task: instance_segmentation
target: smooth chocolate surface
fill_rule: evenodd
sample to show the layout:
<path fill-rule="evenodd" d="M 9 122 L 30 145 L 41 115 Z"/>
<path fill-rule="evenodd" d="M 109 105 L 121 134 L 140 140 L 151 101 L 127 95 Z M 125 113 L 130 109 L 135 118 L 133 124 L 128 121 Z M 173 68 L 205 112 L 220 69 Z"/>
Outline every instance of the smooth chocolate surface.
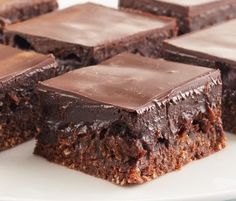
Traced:
<path fill-rule="evenodd" d="M 110 42 L 116 40 L 142 32 L 163 28 L 174 21 L 169 19 L 156 17 L 147 17 L 119 11 L 114 9 L 90 3 L 78 5 L 46 15 L 40 17 L 7 27 L 7 31 L 12 31 L 26 34 L 34 36 L 38 36 L 52 39 L 53 40 L 62 41 L 67 43 L 78 44 L 86 46 L 98 46 L 103 44 L 106 42 Z"/>
<path fill-rule="evenodd" d="M 179 87 L 196 79 L 201 79 L 201 76 L 208 74 L 215 70 L 206 68 L 196 67 L 177 63 L 167 62 L 169 61 L 151 59 L 124 53 L 104 62 L 99 65 L 77 70 L 68 73 L 41 83 L 41 87 L 45 87 L 63 91 L 67 94 L 71 94 L 88 98 L 91 100 L 122 107 L 133 110 L 138 108 L 151 102 L 154 98 L 161 99 L 165 96 L 167 96 Z"/>
<path fill-rule="evenodd" d="M 0 80 L 12 79 L 15 77 L 30 71 L 42 68 L 42 66 L 49 64 L 54 62 L 54 57 L 50 55 L 47 56 L 33 52 L 29 52 L 23 51 L 10 47 L 2 45 L 0 45 Z"/>
<path fill-rule="evenodd" d="M 213 57 L 218 58 L 218 60 L 226 61 L 234 63 L 236 62 L 236 56 L 235 52 L 236 48 L 236 42 L 235 38 L 236 30 L 236 20 L 232 20 L 225 23 L 200 31 L 188 34 L 177 38 L 172 40 L 164 42 L 169 46 L 168 49 L 172 49 L 181 52 L 179 53 L 195 52 L 190 54 L 195 54 L 206 58 Z"/>

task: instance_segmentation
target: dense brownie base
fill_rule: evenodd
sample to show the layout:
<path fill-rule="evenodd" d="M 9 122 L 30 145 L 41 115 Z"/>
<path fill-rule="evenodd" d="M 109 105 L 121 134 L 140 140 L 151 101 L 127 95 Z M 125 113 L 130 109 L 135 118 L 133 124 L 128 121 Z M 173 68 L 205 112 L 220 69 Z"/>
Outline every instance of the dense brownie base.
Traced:
<path fill-rule="evenodd" d="M 43 71 L 36 71 L 29 77 L 24 76 L 4 85 L 2 89 L 0 89 L 0 151 L 8 149 L 26 141 L 34 137 L 38 134 L 39 130 L 37 123 L 39 120 L 40 113 L 39 112 L 39 104 L 38 97 L 35 91 L 36 86 L 38 81 L 45 80 L 55 76 L 56 71 L 55 68 L 58 65 L 55 63 L 50 65 Z"/>
<path fill-rule="evenodd" d="M 224 129 L 225 130 L 229 132 L 236 133 L 236 103 L 235 105 L 236 99 L 236 88 L 235 84 L 236 70 L 233 69 L 235 68 L 230 65 L 228 65 L 223 62 L 219 62 L 215 61 L 218 59 L 210 58 L 210 57 L 207 59 L 199 55 L 197 57 L 191 55 L 186 52 L 187 53 L 178 53 L 177 51 L 171 50 L 173 48 L 169 48 L 167 44 L 165 44 L 164 51 L 162 54 L 165 59 L 172 61 L 177 61 L 177 62 L 190 64 L 208 67 L 213 68 L 219 67 L 221 70 L 223 85 L 223 114 L 222 114 Z"/>
<path fill-rule="evenodd" d="M 174 9 L 174 6 L 168 6 L 164 3 L 157 2 L 153 0 L 120 0 L 120 7 L 125 8 L 130 8 L 152 13 L 157 15 L 161 15 L 173 17 L 177 18 L 180 31 L 179 30 L 179 34 L 182 34 L 202 29 L 209 26 L 232 19 L 236 17 L 236 4 L 234 3 L 230 4 L 215 8 L 213 10 L 209 10 L 205 12 L 199 11 L 199 15 L 194 16 L 190 17 L 186 15 L 186 11 L 184 9 L 180 9 L 179 7 Z"/>
<path fill-rule="evenodd" d="M 177 29 L 173 24 L 173 26 L 160 31 L 161 30 L 156 30 L 141 34 L 117 41 L 113 43 L 108 43 L 100 46 L 94 47 L 85 47 L 77 45 L 69 44 L 57 41 L 58 42 L 52 41 L 49 39 L 40 38 L 22 34 L 10 32 L 4 33 L 4 43 L 11 46 L 26 50 L 33 50 L 44 54 L 53 53 L 58 60 L 61 67 L 61 73 L 77 68 L 92 65 L 97 64 L 120 53 L 125 52 L 129 52 L 139 54 L 144 56 L 157 58 L 160 57 L 160 50 L 162 46 L 162 41 L 166 39 L 171 38 L 177 35 Z"/>
<path fill-rule="evenodd" d="M 140 140 L 121 138 L 111 132 L 102 133 L 98 136 L 94 136 L 94 133 L 89 133 L 85 136 L 80 136 L 79 132 L 73 132 L 69 137 L 67 133 L 60 133 L 58 136 L 59 145 L 52 145 L 49 143 L 45 143 L 38 141 L 35 153 L 44 157 L 53 162 L 105 179 L 120 185 L 139 184 L 149 181 L 169 172 L 179 169 L 184 165 L 194 160 L 200 159 L 222 149 L 225 145 L 225 139 L 223 135 L 222 129 L 220 124 L 213 125 L 209 118 L 209 114 L 200 114 L 199 118 L 193 119 L 194 124 L 182 125 L 186 129 L 178 134 L 174 142 L 171 142 L 165 139 L 158 139 L 154 152 L 148 152 L 145 157 L 139 160 L 134 156 L 125 156 L 123 152 L 127 151 L 131 153 L 137 151 L 138 154 L 142 154 L 143 150 L 139 150 L 137 146 Z M 217 110 L 210 114 L 215 115 L 216 118 L 220 118 Z M 125 132 L 126 128 L 125 125 L 118 128 Z"/>
<path fill-rule="evenodd" d="M 134 114 L 128 117 L 120 111 L 105 114 L 107 110 L 105 106 L 101 116 L 96 113 L 97 121 L 85 122 L 88 114 L 84 113 L 81 117 L 81 108 L 76 98 L 63 96 L 54 92 L 44 91 L 40 91 L 40 98 L 44 109 L 42 123 L 42 129 L 37 139 L 35 154 L 40 155 L 51 161 L 110 181 L 120 185 L 140 184 L 151 180 L 157 177 L 180 168 L 191 161 L 203 158 L 225 147 L 225 139 L 221 119 L 221 86 L 219 78 L 214 81 L 214 86 L 209 82 L 209 86 L 207 85 L 193 91 L 192 90 L 182 94 L 180 100 L 176 103 L 174 98 L 164 106 L 160 106 L 160 109 L 154 108 L 149 110 L 138 117 Z M 94 112 L 93 107 L 90 112 Z M 98 119 L 103 117 L 103 121 Z"/>

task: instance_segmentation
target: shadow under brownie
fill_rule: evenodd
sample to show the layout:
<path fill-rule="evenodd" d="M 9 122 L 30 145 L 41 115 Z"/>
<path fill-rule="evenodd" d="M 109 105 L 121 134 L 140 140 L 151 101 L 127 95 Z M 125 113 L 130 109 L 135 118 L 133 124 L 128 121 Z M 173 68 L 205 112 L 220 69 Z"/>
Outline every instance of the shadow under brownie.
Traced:
<path fill-rule="evenodd" d="M 218 67 L 221 71 L 223 83 L 223 121 L 224 129 L 230 132 L 236 133 L 236 53 L 236 42 L 235 38 L 236 30 L 236 20 L 232 20 L 222 24 L 200 31 L 193 33 L 177 38 L 173 40 L 166 41 L 163 48 L 163 55 L 166 59 L 179 62 L 192 64 L 214 68 Z"/>
<path fill-rule="evenodd" d="M 15 23 L 29 19 L 49 12 L 56 10 L 58 6 L 57 0 L 1 0 L 0 3 L 0 42 L 2 42 L 2 28 L 4 28 L 5 24 L 10 24 Z"/>
<path fill-rule="evenodd" d="M 0 151 L 13 147 L 34 137 L 39 131 L 37 126 L 37 122 L 39 119 L 39 107 L 37 95 L 34 91 L 38 81 L 42 81 L 56 76 L 56 69 L 57 65 L 53 56 L 49 55 L 47 56 L 32 52 L 26 52 L 6 46 L 0 45 L 0 121 Z"/>
<path fill-rule="evenodd" d="M 121 8 L 130 8 L 140 10 L 158 15 L 168 16 L 177 18 L 178 26 L 179 24 L 180 34 L 181 34 L 205 28 L 206 27 L 211 26 L 220 22 L 223 22 L 236 17 L 236 0 L 119 0 L 119 4 Z"/>
<path fill-rule="evenodd" d="M 120 11 L 110 8 L 90 3 L 78 5 L 33 19 L 22 23 L 9 26 L 5 29 L 4 38 L 6 44 L 24 49 L 31 49 L 41 53 L 52 53 L 61 61 L 60 63 L 72 68 L 86 66 L 100 62 L 122 52 L 128 51 L 151 57 L 160 57 L 160 47 L 163 40 L 175 36 L 177 31 L 175 20 L 170 18 L 153 16 L 155 15 L 136 13 L 129 13 Z"/>
<path fill-rule="evenodd" d="M 180 168 L 191 161 L 203 158 L 225 147 L 225 139 L 221 119 L 221 99 L 222 85 L 219 71 L 211 69 L 170 62 L 161 59 L 156 60 L 126 53 L 119 55 L 98 65 L 72 71 L 56 78 L 40 83 L 38 89 L 42 110 L 41 131 L 37 138 L 35 154 L 40 155 L 51 161 L 110 181 L 119 185 L 141 184 L 162 175 Z"/>

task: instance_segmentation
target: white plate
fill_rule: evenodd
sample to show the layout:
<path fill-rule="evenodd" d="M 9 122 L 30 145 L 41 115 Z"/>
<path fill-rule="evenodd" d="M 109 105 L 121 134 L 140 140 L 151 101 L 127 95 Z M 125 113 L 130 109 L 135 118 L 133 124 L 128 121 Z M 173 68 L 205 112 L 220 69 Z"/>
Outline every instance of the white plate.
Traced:
<path fill-rule="evenodd" d="M 99 179 L 50 163 L 43 159 L 32 155 L 34 145 L 34 141 L 29 142 L 8 151 L 0 153 L 0 201 L 79 201 L 77 200 L 85 201 L 151 201 L 200 201 L 198 200 L 216 201 L 227 200 L 236 198 L 236 136 L 229 135 L 228 145 L 226 149 L 205 159 L 191 163 L 178 172 L 171 173 L 156 180 L 140 186 L 130 187 L 120 187 Z M 60 0 L 61 7 L 66 7 L 77 3 L 86 2 L 77 0 Z M 114 7 L 117 5 L 117 0 L 99 0 L 94 2 L 100 3 Z"/>
<path fill-rule="evenodd" d="M 106 181 L 57 165 L 50 163 L 39 157 L 32 155 L 34 145 L 34 141 L 29 142 L 8 151 L 0 153 L 0 201 L 79 201 L 148 201 L 192 201 L 207 200 L 218 201 L 236 198 L 236 136 L 232 135 L 228 135 L 228 145 L 226 149 L 207 158 L 193 162 L 186 166 L 181 170 L 166 175 L 153 181 L 139 186 L 129 187 L 120 187 Z"/>

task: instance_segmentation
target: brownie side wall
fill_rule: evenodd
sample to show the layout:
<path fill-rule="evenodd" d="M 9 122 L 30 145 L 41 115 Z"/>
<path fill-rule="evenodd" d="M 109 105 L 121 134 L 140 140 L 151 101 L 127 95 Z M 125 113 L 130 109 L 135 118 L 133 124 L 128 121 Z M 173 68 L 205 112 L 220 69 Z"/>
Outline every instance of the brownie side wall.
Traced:
<path fill-rule="evenodd" d="M 186 91 L 186 93 L 177 95 L 161 105 L 157 104 L 141 113 L 136 113 L 128 112 L 115 108 L 104 106 L 102 110 L 98 109 L 96 105 L 86 105 L 85 108 L 78 106 L 80 104 L 76 98 L 63 96 L 59 94 L 42 90 L 39 90 L 40 98 L 43 108 L 42 130 L 40 134 L 37 138 L 37 144 L 35 149 L 35 153 L 44 157 L 51 161 L 110 181 L 119 185 L 140 184 L 151 180 L 169 172 L 180 168 L 184 165 L 193 160 L 199 159 L 222 149 L 225 145 L 225 141 L 221 119 L 221 96 L 222 88 L 220 80 L 220 75 L 213 83 L 209 78 L 209 82 L 195 90 Z"/>
<path fill-rule="evenodd" d="M 48 1 L 43 1 L 36 3 L 29 3 L 23 5 L 25 6 L 18 5 L 12 6 L 12 7 L 9 11 L 8 8 L 5 12 L 1 13 L 0 14 L 1 17 L 5 18 L 11 22 L 9 23 L 14 23 L 29 19 L 43 14 L 51 12 L 57 9 L 58 8 L 58 4 L 56 0 L 52 0 Z"/>
<path fill-rule="evenodd" d="M 118 184 L 124 185 L 130 183 L 142 183 L 142 179 L 136 175 L 136 165 L 137 161 L 145 156 L 149 150 L 146 146 L 144 135 L 140 131 L 138 124 L 142 121 L 135 112 L 130 113 L 118 108 L 107 108 L 108 106 L 101 107 L 89 104 L 85 105 L 75 98 L 63 96 L 56 93 L 40 90 L 40 99 L 43 107 L 42 131 L 37 138 L 37 144 L 35 149 L 35 153 L 44 157 L 53 162 L 64 165 L 70 168 L 79 170 L 94 176 L 102 178 Z M 166 113 L 166 108 L 164 107 L 160 110 L 155 111 L 157 121 L 163 126 Z M 149 133 L 154 131 L 147 130 L 144 132 Z M 54 100 L 59 100 L 56 104 Z"/>
<path fill-rule="evenodd" d="M 151 13 L 160 16 L 164 16 L 173 17 L 177 19 L 177 21 L 179 29 L 179 33 L 183 33 L 188 32 L 188 28 L 186 23 L 187 9 L 184 8 L 180 6 L 167 6 L 167 4 L 153 0 L 119 0 L 119 7 L 122 8 L 128 8 L 138 10 L 142 10 L 140 11 Z"/>
<path fill-rule="evenodd" d="M 37 124 L 39 120 L 39 104 L 37 95 L 35 92 L 35 88 L 38 82 L 44 80 L 55 77 L 57 64 L 54 63 L 44 67 L 40 70 L 35 71 L 26 75 L 20 76 L 15 78 L 10 81 L 4 81 L 1 83 L 0 94 L 0 151 L 11 148 L 32 138 L 36 136 L 39 132 Z"/>
<path fill-rule="evenodd" d="M 128 52 L 137 54 L 148 57 L 157 58 L 161 57 L 162 42 L 166 39 L 168 39 L 176 36 L 177 34 L 177 29 L 174 24 L 168 28 L 164 28 L 161 30 L 155 30 L 145 33 L 135 35 L 137 36 L 132 36 L 129 38 L 123 39 L 123 40 L 97 47 L 94 49 L 93 64 L 95 64 L 99 63 L 116 55 L 123 52 Z"/>
<path fill-rule="evenodd" d="M 236 66 L 231 65 L 227 63 L 222 62 L 218 62 L 217 61 L 216 66 L 221 69 L 223 82 L 223 122 L 224 128 L 225 130 L 230 132 L 236 134 Z"/>
<path fill-rule="evenodd" d="M 189 64 L 203 66 L 211 68 L 219 68 L 221 71 L 222 80 L 223 84 L 223 98 L 222 102 L 223 108 L 222 107 L 223 112 L 222 116 L 223 120 L 224 129 L 229 132 L 236 133 L 236 103 L 235 105 L 236 99 L 236 84 L 235 86 L 236 78 L 236 66 L 229 62 L 225 61 L 220 61 L 221 59 L 214 58 L 202 55 L 193 56 L 196 54 L 194 53 L 187 53 L 187 52 L 177 48 L 173 47 L 167 43 L 164 43 L 163 51 L 162 52 L 162 56 L 166 59 L 172 61 Z"/>
<path fill-rule="evenodd" d="M 236 18 L 236 3 L 227 4 L 229 5 L 225 5 L 216 9 L 210 10 L 208 12 L 204 12 L 204 14 L 200 14 L 196 16 L 185 19 L 186 23 L 187 23 L 189 28 L 189 32 L 196 31 L 201 29 L 206 28 L 210 26 Z"/>
<path fill-rule="evenodd" d="M 120 7 L 127 8 L 137 9 L 140 10 L 158 15 L 162 15 L 176 18 L 179 26 L 180 31 L 179 34 L 182 34 L 202 29 L 209 26 L 232 19 L 236 18 L 236 4 L 234 3 L 228 3 L 228 5 L 219 6 L 216 10 L 215 8 L 204 12 L 198 11 L 201 13 L 198 15 L 192 16 L 188 16 L 188 12 L 187 9 L 182 8 L 182 9 L 177 6 L 171 6 L 164 3 L 158 2 L 156 2 L 152 0 L 120 0 Z"/>

